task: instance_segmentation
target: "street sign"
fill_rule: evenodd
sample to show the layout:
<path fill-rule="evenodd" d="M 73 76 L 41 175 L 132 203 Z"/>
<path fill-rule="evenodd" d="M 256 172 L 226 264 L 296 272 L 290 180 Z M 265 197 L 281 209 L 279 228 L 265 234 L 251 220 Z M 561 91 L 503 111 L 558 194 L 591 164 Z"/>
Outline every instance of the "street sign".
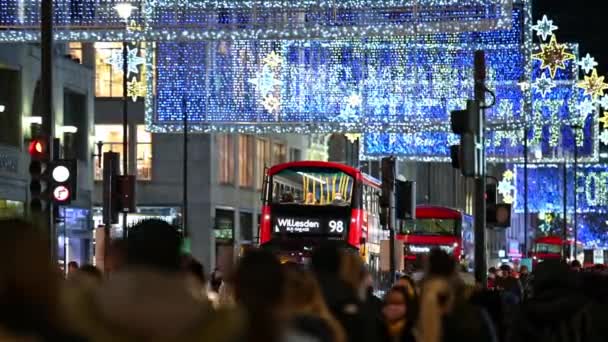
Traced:
<path fill-rule="evenodd" d="M 60 185 L 56 187 L 55 187 L 53 191 L 53 199 L 57 202 L 64 202 L 70 199 L 70 192 L 69 190 L 66 186 Z"/>

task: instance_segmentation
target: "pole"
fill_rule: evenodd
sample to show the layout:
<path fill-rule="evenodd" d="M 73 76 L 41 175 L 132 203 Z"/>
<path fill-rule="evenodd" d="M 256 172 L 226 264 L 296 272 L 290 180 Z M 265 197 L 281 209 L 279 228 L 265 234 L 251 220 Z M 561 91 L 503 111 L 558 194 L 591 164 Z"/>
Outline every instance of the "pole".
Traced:
<path fill-rule="evenodd" d="M 577 183 L 578 179 L 577 175 L 578 163 L 578 136 L 575 131 L 574 159 L 573 172 L 574 185 L 573 183 L 573 203 L 574 209 L 573 218 L 574 232 L 573 230 L 574 238 L 574 244 L 573 249 L 574 253 L 572 257 L 576 260 L 577 252 L 578 233 L 577 220 Z M 583 128 L 580 126 L 573 127 L 577 130 Z"/>
<path fill-rule="evenodd" d="M 123 118 L 123 158 L 122 162 L 123 166 L 123 175 L 128 175 L 128 104 L 127 89 L 128 67 L 128 43 L 125 41 L 123 41 L 123 107 L 122 120 Z M 123 218 L 123 239 L 126 239 L 127 235 L 127 212 L 123 210 L 122 214 Z"/>
<path fill-rule="evenodd" d="M 182 99 L 183 123 L 184 130 L 183 137 L 183 151 L 184 155 L 183 164 L 183 204 L 182 221 L 183 233 L 184 239 L 188 237 L 187 221 L 188 217 L 188 164 L 188 122 L 186 106 L 187 105 L 185 96 Z"/>
<path fill-rule="evenodd" d="M 486 88 L 485 84 L 486 74 L 485 54 L 484 51 L 476 51 L 474 57 L 475 99 L 481 104 L 480 109 L 479 131 L 477 135 L 480 148 L 478 151 L 479 175 L 475 181 L 475 259 L 475 278 L 477 283 L 481 284 L 483 288 L 487 288 L 487 279 L 486 272 L 487 268 L 486 251 L 486 238 L 485 234 L 486 212 L 485 194 L 486 184 L 485 145 L 485 138 L 484 134 L 485 124 L 485 96 Z"/>
<path fill-rule="evenodd" d="M 524 137 L 523 135 L 524 143 L 524 253 L 528 256 L 528 244 L 529 234 L 528 230 L 529 220 L 528 194 L 528 134 L 527 123 L 524 126 Z"/>
<path fill-rule="evenodd" d="M 567 230 L 567 164 L 564 160 L 563 167 L 563 216 L 562 235 L 562 239 L 565 243 L 568 237 Z M 563 260 L 567 259 L 567 244 L 562 244 L 562 250 Z"/>
<path fill-rule="evenodd" d="M 41 5 L 41 70 L 40 83 L 42 99 L 42 113 L 38 113 L 43 117 L 42 132 L 46 140 L 49 162 L 55 158 L 53 145 L 54 141 L 54 123 L 53 88 L 53 5 L 52 0 L 42 0 Z M 53 263 L 57 263 L 57 234 L 54 219 L 54 210 L 52 201 L 48 200 L 48 206 L 42 215 L 43 219 L 43 225 L 49 235 L 50 249 L 50 256 Z"/>

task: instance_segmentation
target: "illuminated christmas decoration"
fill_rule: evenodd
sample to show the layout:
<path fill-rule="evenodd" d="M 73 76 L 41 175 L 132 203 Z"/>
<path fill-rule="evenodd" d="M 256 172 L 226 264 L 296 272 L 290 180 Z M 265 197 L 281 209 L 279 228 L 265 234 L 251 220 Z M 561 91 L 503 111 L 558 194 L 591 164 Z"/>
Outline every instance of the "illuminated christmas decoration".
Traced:
<path fill-rule="evenodd" d="M 594 102 L 589 99 L 585 99 L 577 105 L 577 108 L 580 114 L 584 117 L 585 117 L 593 113 L 596 108 L 594 104 Z"/>
<path fill-rule="evenodd" d="M 543 16 L 542 20 L 538 20 L 536 25 L 532 25 L 532 29 L 537 32 L 537 36 L 541 37 L 543 41 L 548 39 L 548 37 L 553 35 L 553 31 L 557 30 L 559 28 L 553 24 L 553 20 L 549 20 L 547 16 L 548 15 L 543 15 Z"/>
<path fill-rule="evenodd" d="M 507 195 L 511 195 L 512 191 L 515 189 L 511 181 L 503 180 L 499 182 L 497 189 L 500 194 L 504 196 Z"/>
<path fill-rule="evenodd" d="M 282 62 L 282 57 L 274 51 L 273 50 L 270 54 L 265 57 L 263 63 L 267 65 L 272 68 L 275 68 L 280 66 Z"/>
<path fill-rule="evenodd" d="M 515 175 L 512 170 L 506 170 L 503 174 L 503 179 L 507 181 L 511 181 L 513 180 Z"/>
<path fill-rule="evenodd" d="M 602 96 L 599 102 L 600 105 L 603 109 L 608 110 L 608 95 Z"/>
<path fill-rule="evenodd" d="M 591 57 L 589 53 L 587 53 L 587 55 L 581 59 L 578 63 L 578 64 L 584 72 L 586 74 L 590 73 L 590 72 L 598 66 L 598 64 L 595 60 L 595 58 Z"/>
<path fill-rule="evenodd" d="M 272 95 L 267 95 L 262 102 L 263 105 L 266 110 L 271 113 L 274 113 L 280 110 L 280 103 L 279 99 L 278 99 Z"/>
<path fill-rule="evenodd" d="M 604 112 L 603 116 L 599 119 L 599 122 L 603 125 L 603 129 L 608 129 L 608 112 Z"/>
<path fill-rule="evenodd" d="M 344 134 L 346 138 L 347 138 L 349 142 L 354 143 L 359 140 L 361 139 L 361 134 L 345 133 L 347 134 Z"/>
<path fill-rule="evenodd" d="M 505 118 L 510 119 L 513 115 L 513 104 L 511 101 L 507 100 L 501 100 L 499 104 L 498 111 L 498 115 Z"/>
<path fill-rule="evenodd" d="M 131 49 L 127 47 L 127 66 L 128 74 L 135 73 L 135 74 L 139 73 L 139 65 L 145 64 L 145 58 L 138 55 L 138 49 L 136 48 Z M 123 72 L 123 63 L 124 63 L 122 50 L 113 50 L 111 55 L 106 61 L 106 63 L 111 65 L 115 72 Z"/>
<path fill-rule="evenodd" d="M 138 97 L 144 97 L 146 93 L 146 87 L 144 83 L 139 81 L 134 77 L 127 84 L 127 93 L 128 97 L 131 97 L 133 102 L 137 101 Z"/>
<path fill-rule="evenodd" d="M 142 31 L 124 31 L 124 22 L 113 8 L 116 1 L 84 0 L 54 0 L 56 41 L 66 42 L 75 41 L 202 41 L 274 39 L 344 39 L 377 36 L 409 36 L 415 33 L 428 34 L 480 31 L 489 31 L 508 27 L 512 0 L 422 0 L 411 1 L 395 0 L 383 2 L 372 0 L 341 0 L 329 1 L 293 0 L 287 1 L 265 0 L 132 0 L 128 2 L 139 10 L 134 11 L 130 19 L 143 28 Z M 40 0 L 2 0 L 0 4 L 0 41 L 8 42 L 23 41 L 34 42 L 39 39 L 40 16 Z"/>
<path fill-rule="evenodd" d="M 569 60 L 575 60 L 575 55 L 571 53 L 567 52 L 567 48 L 565 44 L 558 44 L 555 35 L 553 35 L 550 40 L 549 44 L 541 44 L 541 52 L 532 55 L 532 59 L 538 60 L 542 62 L 541 69 L 549 69 L 551 78 L 555 78 L 558 69 L 566 69 L 565 62 Z"/>
<path fill-rule="evenodd" d="M 347 99 L 348 106 L 353 107 L 359 107 L 361 106 L 363 101 L 360 95 L 358 94 L 351 94 Z"/>
<path fill-rule="evenodd" d="M 600 140 L 604 145 L 608 145 L 608 130 L 604 130 L 598 137 Z"/>
<path fill-rule="evenodd" d="M 543 98 L 547 96 L 547 94 L 551 92 L 556 85 L 552 78 L 546 77 L 546 73 L 542 72 L 541 77 L 537 78 L 534 84 L 534 89 L 541 94 Z"/>
<path fill-rule="evenodd" d="M 585 75 L 583 81 L 579 82 L 577 86 L 585 91 L 585 95 L 589 95 L 595 100 L 598 98 L 603 96 L 606 89 L 608 89 L 608 84 L 604 83 L 605 76 L 598 76 L 597 69 L 594 69 L 590 77 Z"/>

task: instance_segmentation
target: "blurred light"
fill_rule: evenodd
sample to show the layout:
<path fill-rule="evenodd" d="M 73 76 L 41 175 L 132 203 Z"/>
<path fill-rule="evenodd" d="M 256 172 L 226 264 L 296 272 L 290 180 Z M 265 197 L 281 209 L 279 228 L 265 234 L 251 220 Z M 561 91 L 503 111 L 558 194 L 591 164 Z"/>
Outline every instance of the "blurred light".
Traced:
<path fill-rule="evenodd" d="M 40 116 L 26 116 L 24 117 L 23 118 L 23 122 L 27 124 L 27 125 L 36 124 L 42 124 L 42 117 Z"/>
<path fill-rule="evenodd" d="M 4 106 L 6 105 L 0 105 L 0 113 L 6 112 L 5 111 L 6 107 Z"/>
<path fill-rule="evenodd" d="M 77 133 L 78 129 L 76 126 L 63 126 L 61 129 L 63 134 L 64 133 L 73 133 L 73 134 Z"/>
<path fill-rule="evenodd" d="M 120 18 L 121 18 L 126 21 L 128 20 L 132 13 L 135 8 L 134 6 L 129 3 L 119 3 L 114 6 L 114 7 Z"/>

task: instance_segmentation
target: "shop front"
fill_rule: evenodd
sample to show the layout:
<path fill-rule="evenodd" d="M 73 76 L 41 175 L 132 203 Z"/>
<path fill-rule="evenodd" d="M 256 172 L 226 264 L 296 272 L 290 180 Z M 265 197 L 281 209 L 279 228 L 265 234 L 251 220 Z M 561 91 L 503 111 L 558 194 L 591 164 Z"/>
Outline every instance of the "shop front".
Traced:
<path fill-rule="evenodd" d="M 58 211 L 59 215 L 57 229 L 57 254 L 59 265 L 64 269 L 68 262 L 74 261 L 81 265 L 92 263 L 93 235 L 91 216 L 91 210 L 83 208 L 66 206 L 59 206 Z"/>

